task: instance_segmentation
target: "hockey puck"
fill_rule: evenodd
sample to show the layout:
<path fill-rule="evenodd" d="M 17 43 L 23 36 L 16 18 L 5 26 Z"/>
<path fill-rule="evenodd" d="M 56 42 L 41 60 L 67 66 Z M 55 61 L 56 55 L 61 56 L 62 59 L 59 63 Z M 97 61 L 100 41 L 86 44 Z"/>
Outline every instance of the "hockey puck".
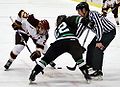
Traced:
<path fill-rule="evenodd" d="M 62 69 L 62 67 L 57 67 L 57 69 Z"/>

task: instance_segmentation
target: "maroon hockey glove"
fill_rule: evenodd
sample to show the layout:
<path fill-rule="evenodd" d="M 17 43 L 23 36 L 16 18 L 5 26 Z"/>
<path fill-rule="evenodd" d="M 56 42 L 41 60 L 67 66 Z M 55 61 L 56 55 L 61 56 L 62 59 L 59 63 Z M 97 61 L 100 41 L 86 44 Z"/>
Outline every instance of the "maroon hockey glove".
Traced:
<path fill-rule="evenodd" d="M 33 52 L 30 56 L 31 60 L 34 61 L 38 58 L 42 57 L 41 56 L 41 55 L 40 51 L 37 51 L 37 50 Z"/>
<path fill-rule="evenodd" d="M 15 30 L 21 29 L 20 30 L 23 28 L 21 26 L 22 24 L 16 20 L 12 25 L 12 28 Z"/>

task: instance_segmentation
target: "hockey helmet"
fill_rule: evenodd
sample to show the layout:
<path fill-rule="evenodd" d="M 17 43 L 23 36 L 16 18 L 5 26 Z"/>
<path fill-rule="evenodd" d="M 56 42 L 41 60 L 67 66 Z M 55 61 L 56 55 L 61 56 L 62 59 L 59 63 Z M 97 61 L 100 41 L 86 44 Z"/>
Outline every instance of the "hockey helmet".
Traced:
<path fill-rule="evenodd" d="M 56 24 L 58 27 L 64 20 L 65 22 L 65 20 L 67 16 L 65 15 L 60 15 L 57 17 Z"/>
<path fill-rule="evenodd" d="M 37 32 L 40 34 L 45 34 L 50 28 L 49 23 L 45 18 L 44 20 L 40 20 L 37 27 Z"/>
<path fill-rule="evenodd" d="M 89 6 L 87 2 L 81 2 L 76 6 L 76 10 L 77 10 L 81 9 L 81 11 L 84 7 L 86 11 L 89 11 Z"/>

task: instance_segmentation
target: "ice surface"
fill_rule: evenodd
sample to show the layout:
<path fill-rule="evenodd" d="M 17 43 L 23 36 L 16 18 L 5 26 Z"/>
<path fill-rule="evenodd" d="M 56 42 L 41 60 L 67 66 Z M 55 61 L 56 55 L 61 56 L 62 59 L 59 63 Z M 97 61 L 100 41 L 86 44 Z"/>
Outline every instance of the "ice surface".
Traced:
<path fill-rule="evenodd" d="M 104 72 L 103 80 L 101 81 L 92 81 L 91 84 L 86 84 L 86 82 L 81 73 L 77 68 L 77 70 L 73 72 L 66 69 L 66 66 L 72 66 L 75 64 L 72 58 L 69 54 L 66 53 L 62 55 L 55 60 L 57 67 L 62 67 L 62 69 L 56 70 L 51 69 L 48 65 L 45 70 L 45 74 L 43 75 L 39 74 L 36 79 L 36 84 L 29 85 L 29 80 L 28 80 L 30 72 L 35 65 L 36 64 L 29 59 L 30 54 L 26 48 L 23 50 L 11 66 L 9 71 L 4 71 L 4 67 L 3 67 L 7 60 L 8 60 L 10 51 L 11 51 L 14 46 L 14 40 L 15 32 L 12 28 L 11 25 L 12 23 L 9 17 L 12 16 L 13 19 L 15 19 L 19 10 L 23 9 L 29 12 L 29 13 L 33 13 L 38 19 L 47 19 L 50 23 L 50 28 L 51 26 L 50 33 L 50 37 L 48 40 L 48 45 L 52 42 L 56 41 L 55 40 L 53 32 L 55 28 L 55 20 L 57 16 L 62 14 L 71 15 L 76 15 L 77 13 L 75 10 L 75 5 L 76 7 L 77 3 L 70 0 L 1 0 L 0 3 L 0 87 L 120 87 L 120 57 L 119 59 L 120 51 L 120 27 L 117 27 L 117 33 L 115 38 L 110 45 L 106 50 L 104 56 L 103 72 Z M 31 40 L 28 41 L 28 46 L 30 47 L 31 51 L 35 51 L 35 46 Z M 85 45 L 85 48 L 87 45 L 91 40 L 94 35 L 91 31 Z M 108 17 L 114 24 L 115 22 L 112 13 L 108 13 Z M 80 39 L 80 43 L 82 44 L 82 42 L 86 34 L 86 32 L 85 31 L 83 35 Z M 100 11 L 102 10 L 94 7 L 89 7 L 93 10 L 96 10 Z M 84 57 L 85 59 L 85 55 L 84 53 Z"/>

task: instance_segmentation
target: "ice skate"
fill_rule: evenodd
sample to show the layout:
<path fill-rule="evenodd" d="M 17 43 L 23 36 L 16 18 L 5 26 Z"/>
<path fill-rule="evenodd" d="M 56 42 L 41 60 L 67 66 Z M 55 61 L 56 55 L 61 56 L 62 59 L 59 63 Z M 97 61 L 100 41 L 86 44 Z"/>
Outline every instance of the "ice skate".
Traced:
<path fill-rule="evenodd" d="M 33 83 L 31 82 L 35 81 L 35 79 L 36 75 L 40 73 L 40 71 L 43 75 L 44 74 L 43 69 L 40 65 L 37 64 L 32 71 L 29 78 L 30 83 Z"/>
<path fill-rule="evenodd" d="M 101 70 L 96 70 L 94 73 L 90 74 L 91 78 L 94 80 L 103 80 L 103 77 L 102 79 L 103 74 Z"/>
<path fill-rule="evenodd" d="M 5 66 L 5 71 L 9 69 L 10 65 L 12 64 L 12 60 L 9 59 L 5 65 L 4 68 Z"/>
<path fill-rule="evenodd" d="M 34 81 L 35 81 L 35 79 L 36 75 L 34 70 L 32 70 L 32 73 L 31 73 L 29 78 L 30 84 Z"/>
<path fill-rule="evenodd" d="M 91 78 L 89 74 L 88 75 L 88 70 L 86 66 L 87 65 L 83 65 L 83 66 L 79 68 L 82 72 L 84 76 L 84 77 L 89 85 L 90 82 L 91 84 Z"/>

